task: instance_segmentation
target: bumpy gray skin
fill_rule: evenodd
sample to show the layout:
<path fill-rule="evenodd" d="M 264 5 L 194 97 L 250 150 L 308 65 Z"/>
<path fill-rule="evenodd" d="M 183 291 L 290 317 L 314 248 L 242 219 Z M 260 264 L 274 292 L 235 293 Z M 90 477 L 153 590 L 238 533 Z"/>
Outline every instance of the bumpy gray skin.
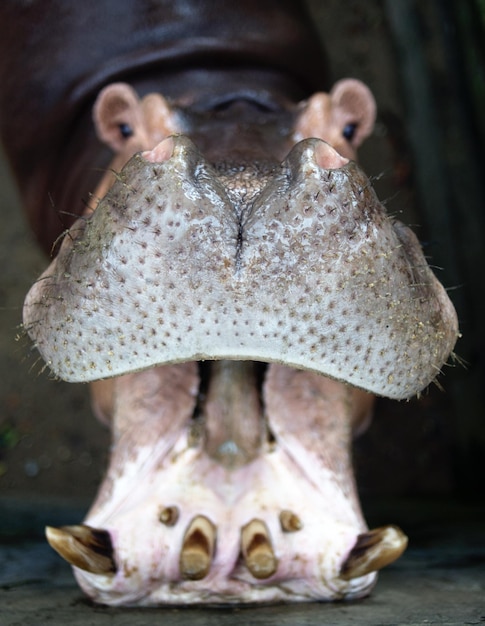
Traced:
<path fill-rule="evenodd" d="M 319 372 L 375 393 L 397 399 L 408 398 L 430 384 L 455 344 L 457 333 L 456 315 L 447 295 L 427 265 L 416 238 L 409 229 L 387 216 L 363 172 L 352 162 L 334 170 L 318 166 L 314 149 L 327 145 L 316 139 L 303 141 L 294 147 L 282 165 L 255 174 L 252 187 L 234 184 L 238 172 L 220 175 L 208 164 L 187 137 L 178 136 L 172 157 L 164 163 L 149 163 L 139 154 L 129 161 L 91 219 L 76 223 L 57 258 L 29 293 L 25 305 L 25 324 L 51 370 L 65 380 L 84 382 L 119 375 L 155 365 L 195 360 L 230 359 L 275 362 Z"/>
<path fill-rule="evenodd" d="M 433 380 L 452 349 L 458 333 L 456 316 L 444 290 L 428 267 L 413 233 L 386 215 L 362 171 L 317 138 L 299 142 L 281 164 L 213 168 L 185 136 L 176 136 L 151 153 L 136 154 L 117 176 L 117 180 L 91 217 L 78 221 L 63 242 L 60 253 L 29 293 L 24 308 L 24 324 L 53 372 L 66 380 L 87 381 L 114 376 L 112 416 L 113 448 L 108 475 L 84 524 L 108 532 L 100 565 L 86 567 L 75 548 L 75 574 L 81 586 L 94 600 L 107 604 L 222 603 L 348 599 L 366 596 L 377 579 L 372 567 L 360 567 L 363 553 L 374 548 L 374 534 L 367 535 L 355 489 L 349 450 L 359 399 L 353 386 L 394 398 L 410 398 Z M 214 360 L 209 388 L 201 394 L 197 361 Z M 190 550 L 208 557 L 207 566 L 191 571 Z M 255 361 L 269 363 L 261 390 Z M 246 541 L 244 532 L 252 523 L 252 541 Z M 371 558 L 377 569 L 387 558 Z"/>

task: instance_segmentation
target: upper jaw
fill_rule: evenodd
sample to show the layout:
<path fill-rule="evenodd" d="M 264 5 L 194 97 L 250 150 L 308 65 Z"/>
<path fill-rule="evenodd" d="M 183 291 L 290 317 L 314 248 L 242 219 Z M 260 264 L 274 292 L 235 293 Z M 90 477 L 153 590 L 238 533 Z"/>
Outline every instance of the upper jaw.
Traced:
<path fill-rule="evenodd" d="M 68 381 L 92 381 L 166 363 L 212 359 L 261 360 L 316 371 L 375 393 L 395 398 L 408 398 L 431 382 L 452 349 L 458 334 L 456 314 L 445 292 L 428 267 L 414 235 L 401 224 L 388 218 L 363 173 L 321 140 L 303 140 L 292 149 L 283 163 L 266 176 L 249 203 L 239 208 L 225 182 L 185 136 L 173 136 L 149 153 L 135 155 L 117 176 L 117 180 L 90 219 L 75 224 L 55 260 L 29 292 L 24 307 L 24 325 L 54 373 Z"/>

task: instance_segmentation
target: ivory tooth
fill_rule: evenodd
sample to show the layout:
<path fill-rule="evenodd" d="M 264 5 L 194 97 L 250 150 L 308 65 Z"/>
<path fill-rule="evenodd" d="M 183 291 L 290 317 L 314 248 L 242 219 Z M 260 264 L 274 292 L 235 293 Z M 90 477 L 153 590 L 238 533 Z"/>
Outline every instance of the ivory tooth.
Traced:
<path fill-rule="evenodd" d="M 244 560 L 248 569 L 253 576 L 258 579 L 267 579 L 275 573 L 277 568 L 278 562 L 274 552 L 268 529 L 265 523 L 258 519 L 253 519 L 241 529 L 241 549 Z"/>
<path fill-rule="evenodd" d="M 87 525 L 64 526 L 59 528 L 51 527 L 46 527 L 45 531 L 47 540 L 51 547 L 61 555 L 68 563 L 93 574 L 114 574 L 117 569 L 114 559 L 112 542 L 109 532 L 105 530 L 93 528 Z"/>
<path fill-rule="evenodd" d="M 287 510 L 282 510 L 279 516 L 280 524 L 283 531 L 289 533 L 296 532 L 302 529 L 303 525 L 299 516 L 291 511 Z"/>
<path fill-rule="evenodd" d="M 180 571 L 183 578 L 191 580 L 199 580 L 205 577 L 209 572 L 213 558 L 215 546 L 217 530 L 214 524 L 206 516 L 200 515 L 193 519 L 185 533 L 179 561 Z"/>
<path fill-rule="evenodd" d="M 401 529 L 395 526 L 389 526 L 381 527 L 358 535 L 356 542 L 342 566 L 340 572 L 340 577 L 345 580 L 350 580 L 381 569 L 393 562 L 400 557 L 406 548 L 408 543 L 408 539 Z"/>

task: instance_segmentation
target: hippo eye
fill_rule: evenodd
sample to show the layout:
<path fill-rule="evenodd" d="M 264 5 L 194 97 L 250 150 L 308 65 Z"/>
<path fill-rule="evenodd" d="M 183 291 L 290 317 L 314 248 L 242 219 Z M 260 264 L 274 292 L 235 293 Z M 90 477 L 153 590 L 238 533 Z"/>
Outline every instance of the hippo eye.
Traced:
<path fill-rule="evenodd" d="M 121 134 L 123 138 L 128 138 L 133 135 L 133 130 L 129 124 L 125 123 L 121 123 L 120 125 L 119 123 L 119 129 Z"/>
<path fill-rule="evenodd" d="M 344 138 L 350 142 L 353 138 L 355 134 L 357 128 L 357 124 L 355 123 L 348 123 L 344 128 L 342 133 Z"/>

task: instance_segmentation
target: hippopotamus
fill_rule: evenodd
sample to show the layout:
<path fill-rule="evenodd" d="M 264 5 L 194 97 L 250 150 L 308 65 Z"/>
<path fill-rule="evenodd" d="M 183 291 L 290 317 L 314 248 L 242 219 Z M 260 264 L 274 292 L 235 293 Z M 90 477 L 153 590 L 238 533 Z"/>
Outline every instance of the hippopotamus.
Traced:
<path fill-rule="evenodd" d="M 80 586 L 94 601 L 108 605 L 215 604 L 354 599 L 369 595 L 379 571 L 400 556 L 408 544 L 405 534 L 393 524 L 369 530 L 360 509 L 351 462 L 351 438 L 368 424 L 375 394 L 402 400 L 420 392 L 435 379 L 459 337 L 456 313 L 445 291 L 428 266 L 414 233 L 386 212 L 356 160 L 356 150 L 373 129 L 376 107 L 371 91 L 356 79 L 343 79 L 324 91 L 308 78 L 298 61 L 305 55 L 325 71 L 313 31 L 298 2 L 249 1 L 246 12 L 222 2 L 196 3 L 140 2 L 118 15 L 115 3 L 105 1 L 96 6 L 94 20 L 83 19 L 75 4 L 60 17 L 72 28 L 93 28 L 108 15 L 113 18 L 117 38 L 103 66 L 96 65 L 96 53 L 108 47 L 93 37 L 93 52 L 70 66 L 72 35 L 65 37 L 66 54 L 55 56 L 70 89 L 60 89 L 57 76 L 40 134 L 62 119 L 53 147 L 68 146 L 42 161 L 16 167 L 28 211 L 41 241 L 58 247 L 55 258 L 26 296 L 23 325 L 52 373 L 67 381 L 91 383 L 94 413 L 112 429 L 110 464 L 97 497 L 82 524 L 46 529 L 50 545 L 72 564 Z M 44 220 L 46 198 L 37 197 L 48 181 L 72 223 L 59 242 L 52 218 Z M 15 167 L 32 137 L 14 145 L 3 128 Z M 112 151 L 111 163 L 97 169 L 98 183 L 83 165 L 106 158 L 106 146 Z M 92 105 L 93 132 L 85 136 Z M 70 31 L 57 24 L 60 39 Z M 34 17 L 24 7 L 25 24 Z"/>

